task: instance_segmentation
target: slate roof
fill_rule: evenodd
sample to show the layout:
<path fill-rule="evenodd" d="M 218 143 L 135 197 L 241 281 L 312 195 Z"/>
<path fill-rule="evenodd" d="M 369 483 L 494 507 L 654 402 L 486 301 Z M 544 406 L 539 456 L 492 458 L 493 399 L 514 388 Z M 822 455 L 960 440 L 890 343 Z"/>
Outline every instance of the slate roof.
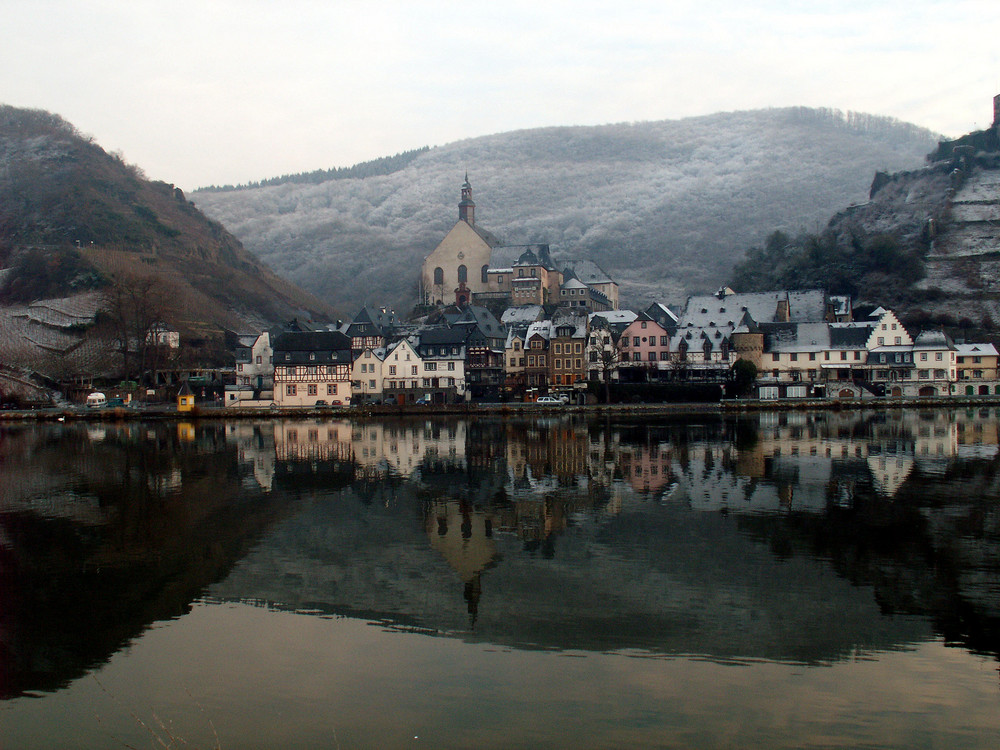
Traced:
<path fill-rule="evenodd" d="M 507 326 L 522 325 L 527 325 L 538 320 L 542 315 L 545 309 L 540 305 L 522 305 L 524 306 L 509 307 L 503 312 L 500 323 Z"/>
<path fill-rule="evenodd" d="M 570 264 L 566 266 L 565 274 L 570 274 L 587 285 L 598 284 L 614 283 L 613 279 L 597 264 L 590 260 L 581 260 Z"/>
<path fill-rule="evenodd" d="M 275 365 L 288 364 L 301 364 L 350 363 L 352 359 L 350 338 L 338 331 L 293 331 L 280 334 L 273 342 L 274 360 Z M 315 356 L 310 360 L 310 353 Z"/>
<path fill-rule="evenodd" d="M 513 245 L 497 246 L 492 248 L 489 266 L 489 270 L 496 272 L 500 271 L 511 272 L 513 268 L 526 253 L 530 253 L 535 262 L 550 269 L 554 268 L 550 254 L 549 244 L 532 244 L 530 245 Z"/>
<path fill-rule="evenodd" d="M 875 324 L 871 323 L 860 324 L 854 323 L 847 323 L 843 324 L 829 324 L 830 349 L 842 349 L 865 348 L 867 343 L 873 332 Z"/>
<path fill-rule="evenodd" d="M 996 348 L 993 344 L 985 343 L 971 344 L 955 344 L 955 348 L 958 354 L 964 356 L 997 356 L 998 352 Z"/>
<path fill-rule="evenodd" d="M 927 331 L 923 331 L 914 338 L 913 349 L 955 349 L 955 345 L 951 338 L 942 330 L 931 330 Z"/>
<path fill-rule="evenodd" d="M 821 290 L 779 291 L 727 295 L 722 297 L 715 295 L 689 296 L 685 309 L 679 321 L 679 327 L 706 327 L 713 323 L 716 328 L 732 330 L 738 323 L 744 312 L 749 312 L 757 323 L 774 322 L 779 302 L 788 299 L 790 310 L 790 322 L 824 322 L 826 313 L 826 294 Z"/>
<path fill-rule="evenodd" d="M 435 326 L 422 329 L 419 333 L 419 346 L 436 346 L 440 345 L 459 346 L 464 346 L 467 336 L 467 331 L 463 329 L 444 326 Z"/>
<path fill-rule="evenodd" d="M 766 323 L 759 326 L 764 335 L 764 351 L 794 352 L 803 351 L 819 351 L 831 348 L 831 337 L 829 324 L 823 323 Z"/>

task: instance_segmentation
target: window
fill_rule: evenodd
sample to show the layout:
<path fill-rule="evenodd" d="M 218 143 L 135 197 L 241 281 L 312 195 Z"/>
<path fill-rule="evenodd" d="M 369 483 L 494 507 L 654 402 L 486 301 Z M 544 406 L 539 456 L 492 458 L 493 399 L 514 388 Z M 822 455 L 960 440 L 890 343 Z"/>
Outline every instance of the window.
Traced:
<path fill-rule="evenodd" d="M 856 361 L 860 361 L 861 359 L 861 352 L 859 351 L 855 351 L 854 354 L 854 360 Z"/>
<path fill-rule="evenodd" d="M 455 370 L 455 362 L 451 361 L 450 360 L 447 364 L 447 368 L 450 372 Z"/>
<path fill-rule="evenodd" d="M 360 365 L 360 369 L 361 373 L 367 373 L 367 364 L 363 363 Z"/>
<path fill-rule="evenodd" d="M 816 353 L 814 352 L 810 352 L 808 356 L 810 362 L 811 361 L 815 361 L 816 359 Z"/>
<path fill-rule="evenodd" d="M 296 396 L 297 394 L 296 392 L 297 388 L 295 384 L 286 384 L 286 396 Z"/>
<path fill-rule="evenodd" d="M 481 269 L 481 284 L 488 284 L 488 265 L 483 265 Z"/>
<path fill-rule="evenodd" d="M 561 344 L 557 342 L 554 346 L 554 353 L 557 354 L 561 354 Z"/>
<path fill-rule="evenodd" d="M 824 352 L 824 359 L 825 361 L 829 361 L 830 359 L 830 352 Z"/>
<path fill-rule="evenodd" d="M 309 360 L 311 361 L 315 361 L 315 354 L 314 352 L 310 352 L 309 355 Z"/>
<path fill-rule="evenodd" d="M 326 391 L 327 395 L 335 395 L 337 391 L 337 387 L 336 384 L 327 384 Z"/>
<path fill-rule="evenodd" d="M 467 268 L 464 264 L 458 266 L 458 282 L 463 283 L 467 282 L 468 278 L 468 272 Z"/>
<path fill-rule="evenodd" d="M 370 389 L 374 390 L 376 387 L 376 380 L 368 380 L 369 388 Z"/>
<path fill-rule="evenodd" d="M 938 361 L 942 361 L 943 357 L 943 353 L 941 352 L 936 352 L 935 355 L 935 359 Z"/>
<path fill-rule="evenodd" d="M 391 376 L 395 376 L 396 374 L 396 366 L 392 365 L 393 366 L 389 366 L 389 375 Z"/>
<path fill-rule="evenodd" d="M 780 360 L 780 353 L 778 352 L 773 352 L 772 355 L 772 361 L 776 362 Z"/>
<path fill-rule="evenodd" d="M 562 360 L 560 359 L 556 359 L 555 362 L 555 368 L 557 369 L 561 369 L 562 367 Z"/>
<path fill-rule="evenodd" d="M 651 362 L 656 361 L 657 357 L 656 352 L 650 351 L 648 354 L 648 360 Z"/>
<path fill-rule="evenodd" d="M 433 371 L 437 370 L 437 362 L 424 362 L 424 371 Z"/>
<path fill-rule="evenodd" d="M 647 323 L 646 321 L 642 321 L 641 324 L 641 329 L 644 329 L 644 331 L 647 327 Z"/>
<path fill-rule="evenodd" d="M 640 337 L 638 336 L 634 336 L 633 339 L 633 346 L 637 346 L 636 347 L 640 346 Z"/>
<path fill-rule="evenodd" d="M 921 352 L 920 355 L 920 360 L 923 361 L 927 361 L 927 353 L 925 352 Z"/>
<path fill-rule="evenodd" d="M 257 357 L 256 355 L 256 364 L 258 364 L 258 365 L 262 364 L 262 356 L 258 355 Z"/>
<path fill-rule="evenodd" d="M 660 336 L 660 346 L 663 347 L 668 347 L 669 345 L 669 336 Z"/>
<path fill-rule="evenodd" d="M 443 274 L 443 269 L 440 267 L 436 267 L 433 272 L 433 285 L 443 285 L 444 281 Z"/>
<path fill-rule="evenodd" d="M 791 362 L 797 362 L 797 353 L 792 352 L 794 353 L 790 353 L 789 357 Z"/>
<path fill-rule="evenodd" d="M 307 395 L 314 396 L 318 395 L 318 388 L 317 384 L 307 384 Z"/>
<path fill-rule="evenodd" d="M 894 344 L 897 345 L 901 345 L 901 337 L 898 336 L 894 338 Z"/>
<path fill-rule="evenodd" d="M 668 361 L 669 359 L 669 353 L 666 351 L 661 351 L 660 354 L 660 360 L 663 361 Z"/>
<path fill-rule="evenodd" d="M 884 346 L 885 342 L 885 341 L 884 337 L 878 337 L 877 340 L 877 345 L 880 346 Z"/>

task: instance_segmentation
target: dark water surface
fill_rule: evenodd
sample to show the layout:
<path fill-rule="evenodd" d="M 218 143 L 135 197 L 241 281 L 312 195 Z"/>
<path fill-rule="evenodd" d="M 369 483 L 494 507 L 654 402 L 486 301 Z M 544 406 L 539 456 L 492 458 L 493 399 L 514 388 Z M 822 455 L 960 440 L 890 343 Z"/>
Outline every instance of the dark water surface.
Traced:
<path fill-rule="evenodd" d="M 334 421 L 322 419 L 161 424 L 0 426 L 0 748 L 216 747 L 237 748 L 977 747 L 994 748 L 1000 739 L 1000 465 L 996 408 L 955 410 L 768 414 L 744 418 L 707 416 L 651 421 L 581 418 Z"/>

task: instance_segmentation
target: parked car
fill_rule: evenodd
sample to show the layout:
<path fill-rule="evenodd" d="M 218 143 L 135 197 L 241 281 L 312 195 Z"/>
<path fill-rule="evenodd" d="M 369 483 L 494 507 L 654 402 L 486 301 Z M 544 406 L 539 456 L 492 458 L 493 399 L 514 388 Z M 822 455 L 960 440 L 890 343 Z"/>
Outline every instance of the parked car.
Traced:
<path fill-rule="evenodd" d="M 328 406 L 327 401 L 320 399 L 315 402 L 314 407 L 318 408 Z"/>
<path fill-rule="evenodd" d="M 542 396 L 537 399 L 535 403 L 544 406 L 562 406 L 566 403 L 560 398 L 549 396 Z"/>
<path fill-rule="evenodd" d="M 429 405 L 433 402 L 429 395 L 426 395 L 419 398 L 415 401 L 415 404 L 420 405 Z"/>

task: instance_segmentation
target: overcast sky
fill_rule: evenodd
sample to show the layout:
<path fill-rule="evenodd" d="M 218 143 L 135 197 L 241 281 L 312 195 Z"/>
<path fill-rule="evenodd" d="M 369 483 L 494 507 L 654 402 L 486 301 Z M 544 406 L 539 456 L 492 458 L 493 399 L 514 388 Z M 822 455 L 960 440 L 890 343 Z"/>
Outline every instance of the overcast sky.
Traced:
<path fill-rule="evenodd" d="M 0 103 L 53 111 L 154 177 L 190 189 L 352 164 L 414 148 L 523 128 L 671 119 L 734 110 L 803 105 L 888 115 L 954 137 L 992 123 L 992 96 L 1000 91 L 1000 3 L 995 0 L 783 2 L 589 1 L 475 2 L 279 0 L 5 0 L 0 25 Z"/>

